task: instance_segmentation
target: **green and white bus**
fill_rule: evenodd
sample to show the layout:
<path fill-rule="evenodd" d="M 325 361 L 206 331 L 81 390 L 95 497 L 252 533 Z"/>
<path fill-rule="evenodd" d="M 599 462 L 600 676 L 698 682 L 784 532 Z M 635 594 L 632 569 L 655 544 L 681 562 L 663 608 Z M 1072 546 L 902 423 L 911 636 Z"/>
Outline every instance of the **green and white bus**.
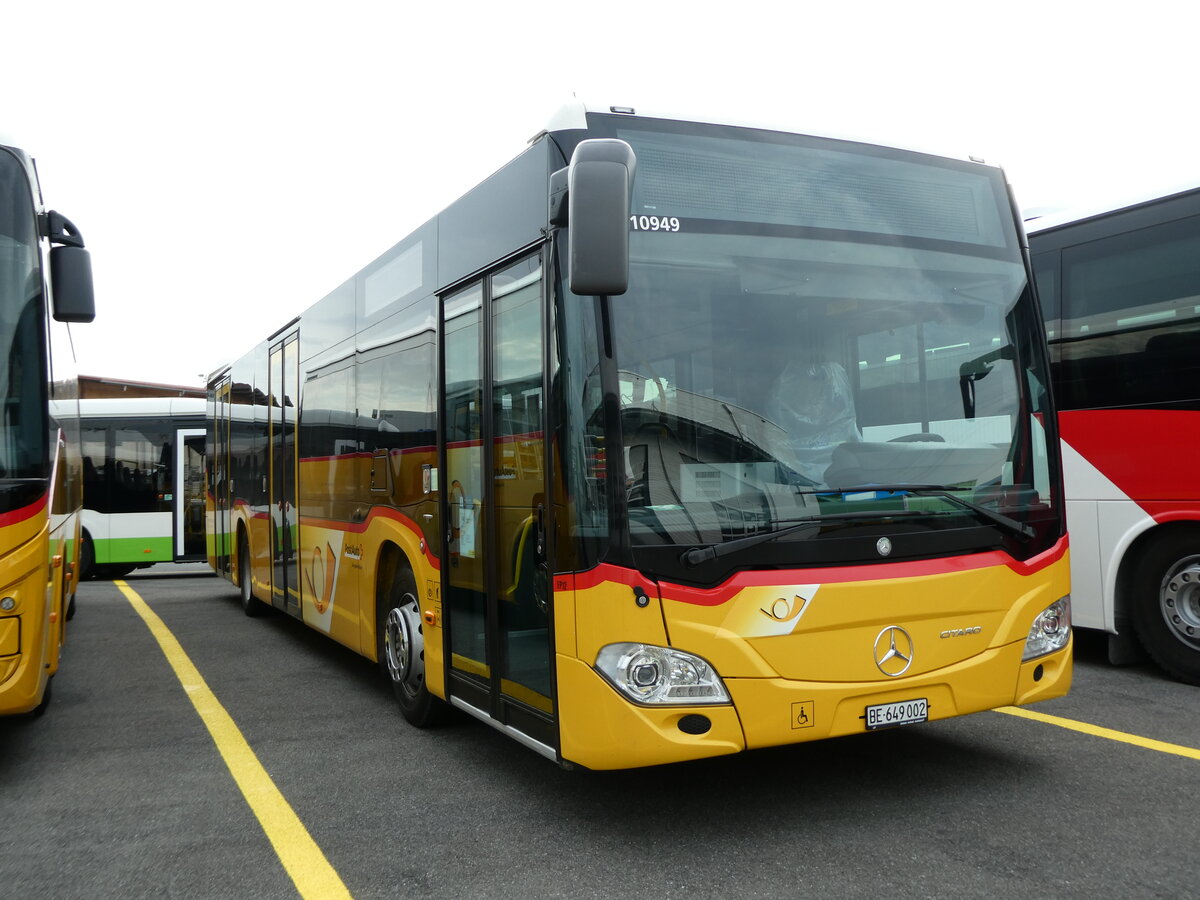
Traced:
<path fill-rule="evenodd" d="M 136 568 L 160 563 L 205 560 L 204 507 L 204 399 L 189 398 L 158 398 L 81 399 L 80 403 L 84 488 L 83 530 L 80 560 L 83 577 L 122 577 Z"/>

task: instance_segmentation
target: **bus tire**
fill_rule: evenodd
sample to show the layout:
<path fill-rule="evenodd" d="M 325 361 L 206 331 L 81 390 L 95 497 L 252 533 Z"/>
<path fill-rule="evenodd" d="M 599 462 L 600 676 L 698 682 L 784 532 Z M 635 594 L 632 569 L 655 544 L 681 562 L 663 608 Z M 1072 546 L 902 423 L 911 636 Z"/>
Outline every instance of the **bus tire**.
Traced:
<path fill-rule="evenodd" d="M 1180 532 L 1172 533 L 1157 541 L 1142 554 L 1135 567 L 1133 585 L 1136 594 L 1132 606 L 1133 623 L 1139 639 L 1150 657 L 1164 670 L 1180 681 L 1200 685 L 1200 532 Z"/>
<path fill-rule="evenodd" d="M 260 616 L 266 610 L 266 604 L 253 595 L 252 584 L 252 570 L 248 542 L 245 532 L 240 532 L 238 539 L 237 573 L 241 607 L 246 615 L 252 617 Z"/>
<path fill-rule="evenodd" d="M 448 706 L 429 692 L 425 682 L 425 662 L 423 625 L 414 576 L 407 568 L 400 566 L 396 570 L 385 599 L 380 605 L 377 627 L 377 652 L 380 666 L 392 689 L 404 718 L 412 725 L 423 728 L 439 724 L 447 719 Z"/>
<path fill-rule="evenodd" d="M 81 533 L 78 570 L 79 568 L 79 581 L 89 580 L 93 577 L 95 568 L 95 548 L 89 533 L 85 530 Z"/>

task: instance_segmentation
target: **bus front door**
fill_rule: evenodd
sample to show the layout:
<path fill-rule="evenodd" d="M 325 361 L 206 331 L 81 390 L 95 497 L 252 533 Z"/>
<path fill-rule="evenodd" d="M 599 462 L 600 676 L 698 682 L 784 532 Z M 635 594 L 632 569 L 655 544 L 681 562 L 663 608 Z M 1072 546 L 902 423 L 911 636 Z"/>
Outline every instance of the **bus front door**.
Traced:
<path fill-rule="evenodd" d="M 272 604 L 297 617 L 301 615 L 297 560 L 299 542 L 297 498 L 296 419 L 298 407 L 298 334 L 293 332 L 272 347 L 270 353 L 269 427 L 270 461 L 269 491 L 270 495 L 272 564 L 271 568 Z"/>
<path fill-rule="evenodd" d="M 542 281 L 539 260 L 534 257 L 508 267 L 442 300 L 443 335 L 441 445 L 444 458 L 441 490 L 446 547 L 443 556 L 443 606 L 448 635 L 448 689 L 452 702 L 526 737 L 550 753 L 557 747 L 545 554 L 546 509 L 543 373 Z"/>

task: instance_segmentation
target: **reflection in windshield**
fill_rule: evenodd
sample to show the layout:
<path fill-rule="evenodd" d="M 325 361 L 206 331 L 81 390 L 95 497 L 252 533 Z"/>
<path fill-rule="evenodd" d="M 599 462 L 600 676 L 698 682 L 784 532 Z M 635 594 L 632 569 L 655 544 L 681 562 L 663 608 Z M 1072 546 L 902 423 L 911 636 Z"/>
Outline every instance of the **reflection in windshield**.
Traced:
<path fill-rule="evenodd" d="M 731 541 L 762 557 L 812 543 L 813 527 L 781 532 L 787 522 L 819 521 L 819 536 L 873 528 L 978 529 L 986 540 L 1028 540 L 1030 524 L 1055 522 L 1052 470 L 1042 423 L 1047 404 L 1040 337 L 1001 173 L 985 167 L 802 137 L 679 129 L 669 135 L 631 124 L 616 131 L 639 155 L 632 204 L 630 288 L 597 308 L 607 334 L 593 334 L 590 318 L 568 308 L 567 359 L 583 410 L 567 405 L 588 451 L 573 465 L 581 535 L 626 528 L 631 548 L 708 548 Z M 606 347 L 610 337 L 619 411 L 601 408 L 600 359 L 588 348 L 594 339 Z M 640 559 L 651 568 L 680 557 L 679 551 Z M 653 218 L 673 223 L 668 230 L 645 230 Z M 780 539 L 745 540 L 772 532 Z"/>
<path fill-rule="evenodd" d="M 770 520 L 795 514 L 797 489 L 857 487 L 874 484 L 936 484 L 964 490 L 1013 483 L 1013 443 L 1021 405 L 1014 351 L 995 353 L 986 377 L 971 380 L 971 404 L 964 404 L 961 372 L 963 363 L 1012 344 L 1010 314 L 1024 282 L 1017 266 L 1000 278 L 995 261 L 980 260 L 980 272 L 962 273 L 956 285 L 944 271 L 929 282 L 927 296 L 887 296 L 897 279 L 886 267 L 863 267 L 854 273 L 855 296 L 830 296 L 831 283 L 810 296 L 804 274 L 818 267 L 796 260 L 785 288 L 783 260 L 771 260 L 772 284 L 762 282 L 763 266 L 728 255 L 728 268 L 707 278 L 717 244 L 738 245 L 728 238 L 704 237 L 692 241 L 703 262 L 637 266 L 632 291 L 612 302 L 616 352 L 621 375 L 623 450 L 630 506 L 650 507 L 658 513 L 656 525 L 676 542 L 721 539 L 733 509 L 744 522 L 751 496 L 754 516 Z M 909 262 L 939 263 L 933 253 L 908 252 Z"/>
<path fill-rule="evenodd" d="M 857 502 L 873 502 L 870 485 L 940 485 L 976 498 L 1023 482 L 1046 498 L 1050 485 L 1044 438 L 1036 417 L 1022 413 L 1018 344 L 1029 339 L 1018 303 L 1026 282 L 1020 265 L 943 251 L 737 235 L 634 235 L 631 291 L 611 301 L 615 354 L 620 374 L 622 458 L 634 542 L 717 543 L 811 512 L 823 497 L 853 487 Z M 943 496 L 925 501 L 966 516 L 964 508 Z"/>
<path fill-rule="evenodd" d="M 45 476 L 44 374 L 41 358 L 43 350 L 41 279 L 38 264 L 34 208 L 23 166 L 8 152 L 0 149 L 0 352 L 0 398 L 3 402 L 3 414 L 0 418 L 0 478 L 29 478 Z"/>

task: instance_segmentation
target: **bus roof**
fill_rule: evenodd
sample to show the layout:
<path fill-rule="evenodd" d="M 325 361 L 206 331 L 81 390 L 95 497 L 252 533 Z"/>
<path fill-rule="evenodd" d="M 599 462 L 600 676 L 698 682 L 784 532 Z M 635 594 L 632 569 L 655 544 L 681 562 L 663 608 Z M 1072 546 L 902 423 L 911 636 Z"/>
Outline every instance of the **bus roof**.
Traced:
<path fill-rule="evenodd" d="M 184 417 L 203 417 L 206 410 L 206 400 L 199 398 L 173 397 L 139 397 L 135 398 L 105 398 L 83 399 L 79 401 L 81 418 L 108 418 L 159 417 L 163 418 Z"/>
<path fill-rule="evenodd" d="M 1152 192 L 1144 191 L 1109 200 L 1029 217 L 1025 221 L 1027 234 L 1042 232 L 1091 219 L 1171 199 L 1200 190 L 1200 184 L 1193 181 L 1173 188 L 1159 189 Z"/>
<path fill-rule="evenodd" d="M 729 116 L 706 114 L 691 114 L 683 110 L 663 110 L 651 107 L 599 104 L 579 99 L 575 99 L 561 106 L 550 118 L 545 128 L 530 139 L 531 143 L 545 134 L 565 130 L 586 128 L 586 113 L 624 115 L 639 119 L 659 119 L 758 129 L 793 134 L 804 134 L 810 136 L 910 151 L 938 157 L 955 159 L 999 167 L 966 152 L 950 152 L 924 146 L 917 146 L 851 134 L 797 128 L 795 122 L 773 121 L 751 121 Z"/>
<path fill-rule="evenodd" d="M 738 121 L 733 116 L 689 115 L 681 110 L 671 111 L 649 108 L 589 103 L 579 99 L 573 99 L 562 106 L 549 117 L 544 128 L 531 137 L 526 148 L 495 173 L 471 187 L 460 197 L 375 259 L 353 276 L 307 307 L 302 315 L 309 316 L 320 304 L 344 302 L 341 291 L 372 268 L 383 266 L 404 248 L 411 249 L 414 243 L 420 245 L 423 230 L 433 227 L 432 235 L 438 234 L 442 217 L 465 208 L 464 204 L 485 188 L 496 190 L 497 176 L 506 171 L 516 171 L 515 167 L 547 135 L 586 131 L 588 114 L 623 116 L 635 119 L 686 122 L 738 128 L 747 128 L 850 142 L 864 145 L 924 154 L 935 158 L 957 160 L 995 170 L 1001 167 L 966 154 L 952 154 L 929 149 L 813 130 L 796 129 L 794 124 Z M 233 363 L 225 362 L 210 372 L 206 379 L 208 385 L 214 384 L 232 370 Z M 437 279 L 443 286 L 469 273 L 468 267 L 450 277 L 438 272 Z M 281 334 L 302 318 L 298 315 L 282 327 L 274 330 L 268 340 Z M 478 252 L 478 241 L 472 241 L 472 252 Z"/>

